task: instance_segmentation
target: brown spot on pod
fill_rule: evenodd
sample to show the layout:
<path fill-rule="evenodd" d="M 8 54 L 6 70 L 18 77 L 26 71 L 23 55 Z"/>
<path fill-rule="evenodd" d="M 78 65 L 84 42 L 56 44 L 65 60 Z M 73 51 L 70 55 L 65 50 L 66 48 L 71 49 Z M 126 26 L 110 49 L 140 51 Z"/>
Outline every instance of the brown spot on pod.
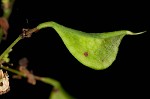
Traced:
<path fill-rule="evenodd" d="M 84 56 L 87 57 L 88 56 L 88 52 L 84 52 Z"/>

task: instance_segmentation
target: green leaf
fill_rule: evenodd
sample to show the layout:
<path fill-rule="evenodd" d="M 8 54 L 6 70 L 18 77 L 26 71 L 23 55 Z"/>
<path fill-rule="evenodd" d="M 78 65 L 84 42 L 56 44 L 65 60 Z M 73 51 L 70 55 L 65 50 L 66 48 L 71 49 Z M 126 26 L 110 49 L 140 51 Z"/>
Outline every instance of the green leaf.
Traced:
<path fill-rule="evenodd" d="M 136 33 L 136 34 L 126 30 L 117 31 L 105 33 L 88 33 L 81 31 L 69 28 L 59 24 L 55 22 L 46 22 L 37 26 L 38 30 L 39 29 L 47 27 L 51 27 L 55 29 L 62 39 L 64 43 L 72 55 L 79 61 L 86 66 L 87 66 L 96 70 L 100 70 L 108 68 L 114 61 L 116 58 L 118 51 L 119 46 L 122 39 L 125 35 L 133 35 L 142 34 L 140 33 Z"/>

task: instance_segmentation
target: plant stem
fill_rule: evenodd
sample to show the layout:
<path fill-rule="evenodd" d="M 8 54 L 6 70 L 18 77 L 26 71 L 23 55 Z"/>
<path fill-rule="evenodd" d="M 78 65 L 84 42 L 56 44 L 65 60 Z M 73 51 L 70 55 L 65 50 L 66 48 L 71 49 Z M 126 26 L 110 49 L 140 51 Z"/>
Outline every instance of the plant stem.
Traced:
<path fill-rule="evenodd" d="M 60 88 L 61 86 L 59 82 L 59 81 L 56 80 L 48 77 L 44 77 L 34 76 L 36 80 L 38 80 L 47 84 L 49 84 L 56 88 Z"/>
<path fill-rule="evenodd" d="M 9 53 L 13 46 L 22 39 L 22 36 L 19 36 L 7 49 L 2 53 L 0 57 L 0 62 L 4 56 Z"/>
<path fill-rule="evenodd" d="M 34 74 L 34 77 L 35 79 L 44 83 L 52 85 L 54 88 L 60 88 L 61 86 L 59 82 L 59 81 L 56 80 L 48 77 L 44 77 L 36 76 Z M 6 66 L 1 66 L 0 68 L 1 68 L 8 71 L 16 74 L 26 78 L 27 76 L 23 73 L 17 70 L 10 68 L 4 67 Z"/>
<path fill-rule="evenodd" d="M 32 28 L 34 29 L 31 29 L 26 32 L 25 33 L 25 34 L 23 34 L 18 37 L 6 50 L 2 53 L 0 57 L 0 61 L 2 61 L 2 60 L 5 55 L 9 53 L 13 46 L 19 42 L 23 37 L 24 39 L 24 35 L 25 35 L 26 38 L 26 36 L 29 37 L 33 34 L 32 33 L 37 31 L 39 29 L 35 28 Z"/>
<path fill-rule="evenodd" d="M 18 75 L 23 76 L 21 77 L 26 77 L 26 75 L 25 75 L 21 72 L 14 69 L 8 68 L 4 66 L 1 66 L 0 68 L 1 68 L 5 70 L 9 71 Z"/>

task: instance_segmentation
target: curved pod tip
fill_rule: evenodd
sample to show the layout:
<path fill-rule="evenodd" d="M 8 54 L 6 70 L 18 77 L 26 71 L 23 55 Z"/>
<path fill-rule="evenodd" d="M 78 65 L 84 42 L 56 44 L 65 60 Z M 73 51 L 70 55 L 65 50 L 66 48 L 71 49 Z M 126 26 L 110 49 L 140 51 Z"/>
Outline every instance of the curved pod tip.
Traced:
<path fill-rule="evenodd" d="M 142 34 L 146 32 L 148 31 L 146 31 L 136 33 L 130 32 L 132 31 L 127 31 L 127 35 L 137 35 Z"/>

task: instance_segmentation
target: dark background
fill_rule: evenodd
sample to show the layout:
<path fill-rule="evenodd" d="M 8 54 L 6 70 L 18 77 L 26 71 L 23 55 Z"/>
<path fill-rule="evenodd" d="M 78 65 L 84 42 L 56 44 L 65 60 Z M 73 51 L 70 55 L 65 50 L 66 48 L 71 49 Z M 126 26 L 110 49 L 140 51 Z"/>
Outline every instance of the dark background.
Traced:
<path fill-rule="evenodd" d="M 114 3 L 115 2 L 103 1 L 96 2 L 94 1 L 87 1 L 82 3 L 81 1 L 62 1 L 38 0 L 40 1 L 32 0 L 16 0 L 12 13 L 9 20 L 10 24 L 9 34 L 7 41 L 3 41 L 0 46 L 1 48 L 1 52 L 9 46 L 18 36 L 22 32 L 22 28 L 32 28 L 38 25 L 39 23 L 47 21 L 54 21 L 68 27 L 87 32 L 107 32 L 119 30 L 129 30 L 135 32 L 147 31 L 146 33 L 141 35 L 135 36 L 125 36 L 122 41 L 119 48 L 119 52 L 116 59 L 112 65 L 108 68 L 104 70 L 97 71 L 89 68 L 83 65 L 76 60 L 69 52 L 58 35 L 54 30 L 50 28 L 42 29 L 37 34 L 33 34 L 31 38 L 22 40 L 13 48 L 13 52 L 10 55 L 11 61 L 16 67 L 19 59 L 23 57 L 27 57 L 30 61 L 29 65 L 29 69 L 34 71 L 34 74 L 40 76 L 44 76 L 53 78 L 61 82 L 62 85 L 67 92 L 78 99 L 103 99 L 108 97 L 115 98 L 120 98 L 141 97 L 143 98 L 148 96 L 149 76 L 149 32 L 149 27 L 150 27 L 148 6 L 147 5 L 137 1 L 135 2 L 128 2 L 123 1 Z M 31 85 L 26 82 L 26 79 L 21 80 L 11 79 L 12 74 L 10 72 L 10 84 L 11 90 L 6 94 L 1 96 L 0 99 L 11 99 L 34 98 L 41 97 L 41 99 L 48 99 L 52 86 L 43 83 L 38 81 L 36 86 Z"/>

